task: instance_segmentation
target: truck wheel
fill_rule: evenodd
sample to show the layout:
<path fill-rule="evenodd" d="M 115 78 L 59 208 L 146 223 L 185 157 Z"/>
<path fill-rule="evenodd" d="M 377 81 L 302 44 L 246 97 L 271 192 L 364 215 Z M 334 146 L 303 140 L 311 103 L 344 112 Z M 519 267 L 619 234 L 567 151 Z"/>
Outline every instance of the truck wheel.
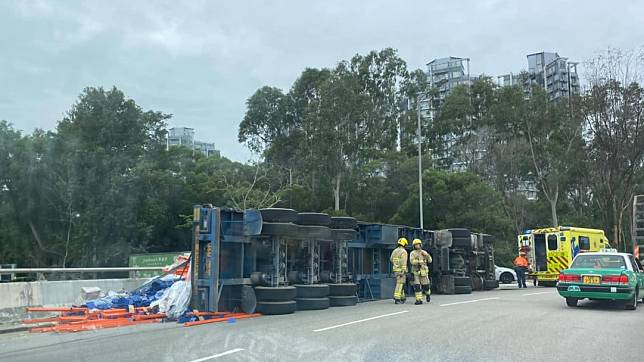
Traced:
<path fill-rule="evenodd" d="M 296 296 L 296 288 L 292 286 L 280 287 L 267 287 L 257 286 L 255 289 L 256 300 L 264 302 L 264 301 L 277 302 L 292 301 Z"/>
<path fill-rule="evenodd" d="M 357 293 L 357 284 L 351 283 L 345 283 L 343 284 L 329 284 L 329 296 L 355 296 Z"/>
<path fill-rule="evenodd" d="M 638 301 L 638 296 L 639 292 L 640 291 L 636 290 L 633 295 L 633 297 L 627 300 L 624 307 L 627 310 L 635 310 L 637 309 Z"/>
<path fill-rule="evenodd" d="M 259 210 L 262 216 L 263 221 L 269 222 L 284 223 L 294 223 L 297 219 L 297 213 L 294 209 L 278 208 L 265 208 Z"/>
<path fill-rule="evenodd" d="M 298 284 L 295 285 L 296 289 L 296 298 L 323 298 L 328 297 L 329 293 L 329 285 L 325 284 L 303 285 Z"/>
<path fill-rule="evenodd" d="M 440 284 L 440 288 L 443 294 L 455 294 L 454 276 L 450 275 L 444 275 L 442 276 L 441 277 Z"/>
<path fill-rule="evenodd" d="M 454 277 L 454 285 L 457 286 L 468 286 L 472 287 L 472 278 L 470 277 Z"/>
<path fill-rule="evenodd" d="M 514 279 L 513 275 L 509 272 L 503 272 L 500 276 L 499 280 L 500 278 L 501 283 L 506 284 L 512 283 L 514 280 Z"/>
<path fill-rule="evenodd" d="M 331 218 L 328 214 L 322 213 L 300 213 L 297 215 L 297 219 L 296 223 L 300 225 L 326 226 L 331 225 Z"/>
<path fill-rule="evenodd" d="M 334 240 L 345 241 L 354 240 L 356 237 L 357 232 L 353 229 L 331 229 L 331 233 L 333 241 Z"/>
<path fill-rule="evenodd" d="M 331 228 L 336 229 L 355 229 L 357 226 L 357 221 L 355 218 L 351 217 L 331 217 Z"/>
<path fill-rule="evenodd" d="M 495 280 L 484 280 L 483 285 L 484 290 L 488 290 L 495 289 L 499 287 L 499 282 Z"/>
<path fill-rule="evenodd" d="M 324 297 L 322 298 L 297 298 L 295 299 L 297 306 L 297 310 L 320 310 L 329 308 L 330 302 L 328 297 Z"/>
<path fill-rule="evenodd" d="M 471 294 L 472 292 L 472 287 L 470 286 L 466 286 L 460 285 L 454 287 L 454 294 Z"/>
<path fill-rule="evenodd" d="M 296 225 L 297 229 L 297 238 L 305 240 L 332 240 L 331 235 L 331 229 L 325 226 L 305 225 Z"/>
<path fill-rule="evenodd" d="M 295 237 L 297 232 L 297 225 L 290 223 L 281 223 L 263 222 L 262 227 L 261 234 L 266 235 L 278 235 Z"/>
<path fill-rule="evenodd" d="M 579 298 L 566 297 L 566 303 L 568 307 L 577 307 L 578 299 Z"/>
<path fill-rule="evenodd" d="M 289 301 L 271 302 L 263 301 L 257 302 L 257 307 L 256 311 L 263 314 L 267 315 L 271 315 L 290 314 L 295 312 L 297 308 L 296 301 L 292 300 L 293 301 Z"/>
<path fill-rule="evenodd" d="M 357 304 L 358 298 L 358 297 L 354 295 L 352 296 L 330 296 L 329 299 L 331 308 L 332 307 L 349 306 L 353 306 Z"/>

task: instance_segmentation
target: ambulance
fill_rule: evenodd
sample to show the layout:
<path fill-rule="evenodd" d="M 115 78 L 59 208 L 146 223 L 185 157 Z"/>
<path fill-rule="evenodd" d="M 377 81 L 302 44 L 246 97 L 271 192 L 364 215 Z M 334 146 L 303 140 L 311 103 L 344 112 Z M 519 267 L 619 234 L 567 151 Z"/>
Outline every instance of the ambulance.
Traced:
<path fill-rule="evenodd" d="M 529 230 L 518 236 L 518 249 L 525 252 L 530 263 L 530 269 L 527 277 L 534 280 L 535 285 L 548 286 L 555 286 L 561 271 L 568 268 L 576 255 L 585 252 L 595 252 L 610 247 L 603 230 L 577 227 L 561 226 Z"/>

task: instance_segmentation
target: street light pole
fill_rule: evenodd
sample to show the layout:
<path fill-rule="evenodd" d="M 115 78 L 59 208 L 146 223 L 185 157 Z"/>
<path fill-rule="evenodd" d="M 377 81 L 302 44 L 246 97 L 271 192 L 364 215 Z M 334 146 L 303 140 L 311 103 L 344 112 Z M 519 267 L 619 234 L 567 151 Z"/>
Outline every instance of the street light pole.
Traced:
<path fill-rule="evenodd" d="M 419 190 L 419 200 L 420 222 L 420 228 L 424 229 L 423 205 L 423 201 L 422 164 L 422 148 L 421 125 L 420 98 L 417 95 L 417 126 L 418 148 L 418 168 Z"/>

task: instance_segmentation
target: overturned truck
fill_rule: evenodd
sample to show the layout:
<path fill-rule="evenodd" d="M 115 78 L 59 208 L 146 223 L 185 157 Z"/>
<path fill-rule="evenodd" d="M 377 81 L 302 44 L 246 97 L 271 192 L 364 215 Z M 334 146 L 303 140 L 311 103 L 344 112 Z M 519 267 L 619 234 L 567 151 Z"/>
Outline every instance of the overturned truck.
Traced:
<path fill-rule="evenodd" d="M 379 299 L 392 297 L 394 283 L 389 256 L 399 237 L 419 238 L 434 258 L 432 269 L 432 281 L 435 291 L 443 293 L 462 293 L 499 286 L 494 282 L 493 237 L 483 234 L 472 234 L 466 229 L 454 229 L 434 231 L 395 225 L 360 223 L 350 217 L 333 217 L 320 213 L 299 213 L 290 209 L 275 208 L 238 211 L 206 205 L 195 205 L 193 214 L 192 271 L 192 308 L 214 311 L 241 309 L 245 311 L 256 310 L 265 314 L 284 314 L 302 310 L 356 305 L 359 299 Z"/>
<path fill-rule="evenodd" d="M 499 284 L 495 278 L 494 247 L 494 238 L 490 234 L 474 233 L 467 229 L 460 228 L 434 231 L 434 241 L 429 249 L 433 257 L 432 280 L 433 288 L 436 292 L 446 294 L 467 294 L 475 290 L 487 290 L 498 288 Z"/>

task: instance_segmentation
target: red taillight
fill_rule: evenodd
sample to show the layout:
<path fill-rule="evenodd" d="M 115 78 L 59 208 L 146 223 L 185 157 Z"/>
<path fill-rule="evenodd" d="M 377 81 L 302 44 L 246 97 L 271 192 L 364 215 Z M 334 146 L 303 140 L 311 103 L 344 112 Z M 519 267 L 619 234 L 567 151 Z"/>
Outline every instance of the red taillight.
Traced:
<path fill-rule="evenodd" d="M 562 282 L 577 282 L 581 280 L 581 279 L 580 275 L 569 274 L 565 274 L 561 273 L 559 276 L 559 281 Z"/>
<path fill-rule="evenodd" d="M 628 284 L 629 280 L 627 275 L 621 274 L 623 275 L 604 275 L 601 280 L 605 283 L 618 284 Z"/>

